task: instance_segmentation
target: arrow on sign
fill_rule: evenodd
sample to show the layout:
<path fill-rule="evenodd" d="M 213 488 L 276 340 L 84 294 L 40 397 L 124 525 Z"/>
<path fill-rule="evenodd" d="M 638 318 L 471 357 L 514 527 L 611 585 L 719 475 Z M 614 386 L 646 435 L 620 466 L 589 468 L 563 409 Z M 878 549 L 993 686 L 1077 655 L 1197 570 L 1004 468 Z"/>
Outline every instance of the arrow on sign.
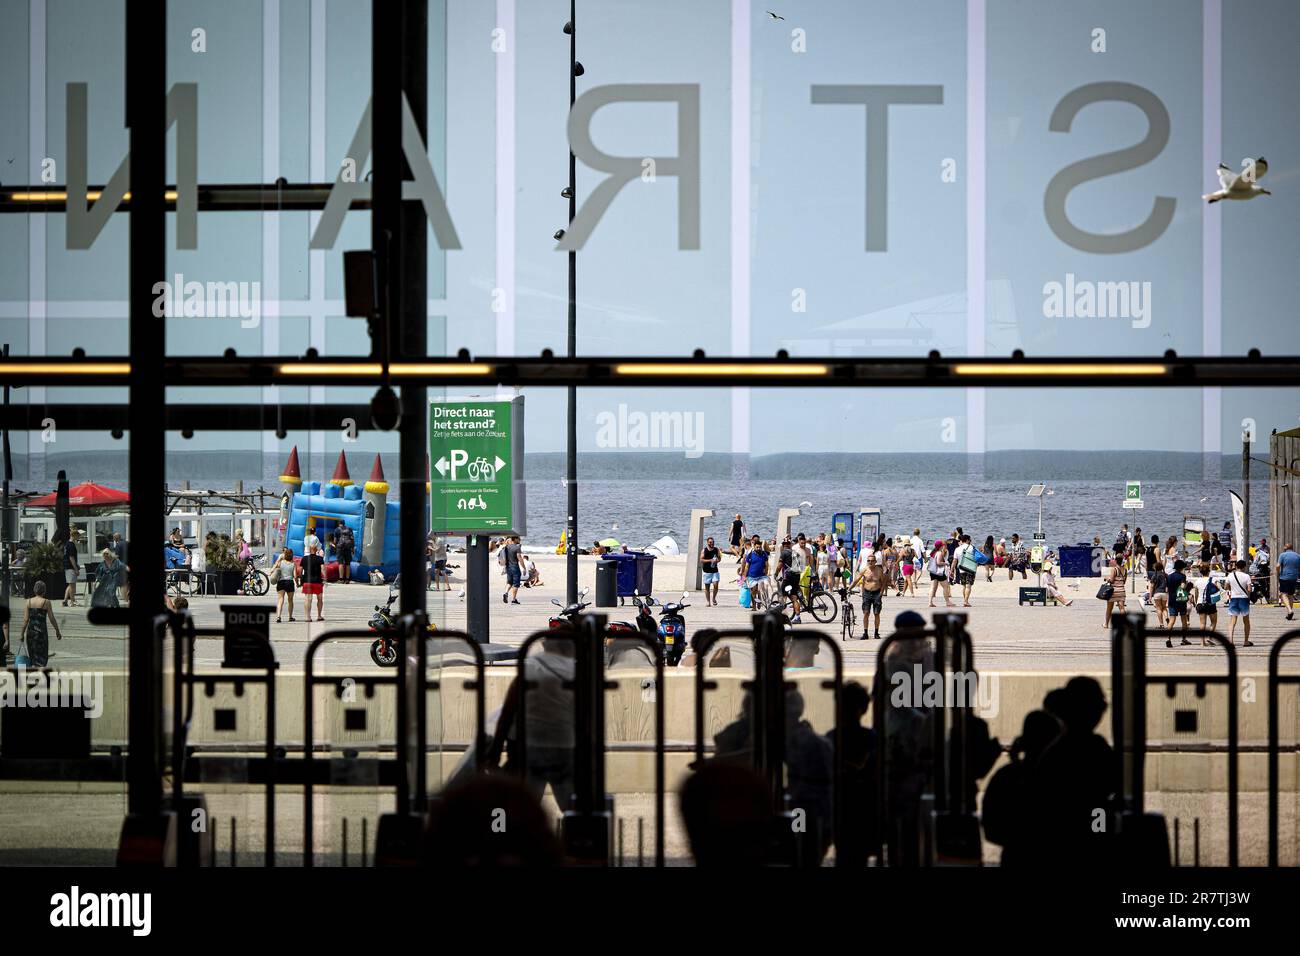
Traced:
<path fill-rule="evenodd" d="M 439 458 L 435 465 L 436 470 L 439 472 L 440 476 L 445 477 L 449 464 L 445 458 Z"/>
<path fill-rule="evenodd" d="M 494 468 L 497 472 L 506 465 L 506 462 L 502 460 L 499 456 L 495 456 Z"/>

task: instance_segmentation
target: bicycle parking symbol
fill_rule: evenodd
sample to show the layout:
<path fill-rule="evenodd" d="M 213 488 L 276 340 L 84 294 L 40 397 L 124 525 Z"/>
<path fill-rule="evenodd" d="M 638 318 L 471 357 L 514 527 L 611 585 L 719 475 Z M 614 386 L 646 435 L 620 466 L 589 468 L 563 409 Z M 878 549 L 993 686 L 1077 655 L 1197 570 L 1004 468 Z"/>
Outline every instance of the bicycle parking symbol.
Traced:
<path fill-rule="evenodd" d="M 452 449 L 446 457 L 440 457 L 434 465 L 440 477 L 454 481 L 463 480 L 480 483 L 490 483 L 496 480 L 497 475 L 507 463 L 498 456 L 493 456 L 492 460 L 480 455 L 471 460 L 468 452 L 462 449 Z"/>

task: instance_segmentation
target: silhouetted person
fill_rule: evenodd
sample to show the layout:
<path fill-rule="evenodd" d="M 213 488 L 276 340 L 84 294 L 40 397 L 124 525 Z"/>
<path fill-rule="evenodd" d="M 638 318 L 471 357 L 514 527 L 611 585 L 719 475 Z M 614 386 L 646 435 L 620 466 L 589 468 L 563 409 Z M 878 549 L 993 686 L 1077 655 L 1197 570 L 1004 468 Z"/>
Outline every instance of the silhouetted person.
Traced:
<path fill-rule="evenodd" d="M 889 864 L 893 866 L 917 866 L 921 864 L 921 802 L 933 778 L 933 707 L 925 705 L 922 689 L 916 685 L 916 677 L 934 671 L 932 641 L 924 635 L 925 620 L 918 612 L 910 610 L 899 613 L 894 622 L 898 640 L 889 646 L 875 675 L 872 695 L 884 715 L 875 725 L 879 740 L 879 772 L 882 776 L 884 802 L 881 840 L 886 844 Z"/>
<path fill-rule="evenodd" d="M 1043 752 L 1061 733 L 1061 723 L 1047 711 L 1039 710 L 1026 714 L 1021 734 L 1012 744 L 1009 763 L 1003 766 L 992 778 L 985 789 L 981 816 L 986 839 L 1002 847 L 1001 863 L 1004 867 L 1021 864 L 1034 836 L 1034 830 L 1031 821 L 1036 811 L 1034 804 L 1034 775 Z"/>
<path fill-rule="evenodd" d="M 878 788 L 877 746 L 875 730 L 861 724 L 870 707 L 870 694 L 864 686 L 854 680 L 843 685 L 840 726 L 830 730 L 826 736 L 834 748 L 838 730 L 842 730 L 843 794 L 845 804 L 842 822 L 843 831 L 835 835 L 837 860 L 839 865 L 860 868 L 865 867 L 874 847 L 878 846 L 877 822 Z"/>
<path fill-rule="evenodd" d="M 424 861 L 425 865 L 444 868 L 471 867 L 541 867 L 559 865 L 563 853 L 551 821 L 527 786 L 511 776 L 478 774 L 445 790 L 433 809 L 426 834 Z"/>
<path fill-rule="evenodd" d="M 1119 784 L 1118 762 L 1110 745 L 1094 730 L 1108 707 L 1099 683 L 1091 677 L 1074 677 L 1067 683 L 1061 696 L 1058 715 L 1064 726 L 1061 735 L 1045 748 L 1038 762 L 1037 783 L 1040 839 L 1035 842 L 1035 853 L 1048 854 L 1053 866 L 1096 865 L 1104 862 L 1111 849 L 1111 802 Z"/>
<path fill-rule="evenodd" d="M 732 760 L 705 761 L 684 783 L 679 796 L 682 816 L 693 856 L 699 867 L 758 867 L 768 863 L 773 822 L 770 794 L 765 779 L 750 767 Z"/>
<path fill-rule="evenodd" d="M 797 840 L 807 839 L 802 851 L 804 863 L 819 861 L 830 845 L 832 824 L 833 749 L 828 740 L 817 732 L 803 719 L 804 697 L 796 690 L 787 690 L 784 701 L 784 756 L 786 793 L 789 810 L 801 813 L 802 830 L 792 831 Z M 714 736 L 715 758 L 709 763 L 724 762 L 753 766 L 753 696 L 747 693 L 743 699 L 741 715 Z"/>
<path fill-rule="evenodd" d="M 785 756 L 788 805 L 793 812 L 803 811 L 803 864 L 817 866 L 831 844 L 833 829 L 833 803 L 832 799 L 834 758 L 832 745 L 803 718 L 805 700 L 798 690 L 787 690 L 785 697 Z"/>
<path fill-rule="evenodd" d="M 1067 696 L 1065 686 L 1049 691 L 1044 697 L 1042 709 L 1054 717 L 1060 722 L 1064 720 L 1064 715 L 1068 705 L 1066 701 Z"/>
<path fill-rule="evenodd" d="M 574 750 L 575 742 L 573 685 L 575 663 L 572 637 L 549 637 L 542 639 L 542 652 L 530 654 L 520 666 L 529 683 L 526 705 L 526 763 L 525 778 L 535 797 L 540 800 L 548 783 L 559 809 L 568 810 L 574 790 Z M 498 764 L 503 749 L 507 752 L 506 771 L 520 772 L 518 739 L 519 681 L 516 677 L 507 691 L 487 760 L 489 767 Z"/>

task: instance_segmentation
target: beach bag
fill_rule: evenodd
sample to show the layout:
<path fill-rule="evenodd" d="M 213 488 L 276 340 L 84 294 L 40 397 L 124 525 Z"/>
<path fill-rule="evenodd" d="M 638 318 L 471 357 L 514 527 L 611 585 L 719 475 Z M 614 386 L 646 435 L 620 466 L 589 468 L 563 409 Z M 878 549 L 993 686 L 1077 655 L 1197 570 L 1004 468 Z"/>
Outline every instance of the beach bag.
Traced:
<path fill-rule="evenodd" d="M 989 563 L 990 557 L 986 555 L 979 549 L 975 549 L 973 552 L 974 559 L 977 565 L 985 565 Z"/>
<path fill-rule="evenodd" d="M 382 572 L 377 569 L 373 569 L 369 574 L 369 580 L 371 585 L 384 585 L 384 577 Z"/>
<path fill-rule="evenodd" d="M 747 609 L 752 607 L 752 597 L 750 588 L 747 584 L 743 584 L 740 589 L 739 594 L 739 606 Z"/>
<path fill-rule="evenodd" d="M 980 563 L 974 556 L 979 553 L 973 549 L 966 551 L 959 563 L 959 570 L 972 572 L 978 568 Z"/>
<path fill-rule="evenodd" d="M 937 559 L 936 555 L 931 555 L 928 564 L 928 571 L 932 578 L 939 579 L 943 579 L 947 577 L 947 567 L 946 563 L 940 564 Z"/>
<path fill-rule="evenodd" d="M 1107 582 L 1102 584 L 1097 593 L 1096 597 L 1101 600 L 1108 601 L 1113 598 L 1115 591 L 1114 587 L 1111 583 Z"/>
<path fill-rule="evenodd" d="M 110 579 L 106 578 L 100 581 L 91 598 L 91 606 L 99 608 L 118 606 L 115 590 L 115 583 Z"/>
<path fill-rule="evenodd" d="M 25 637 L 20 640 L 17 652 L 14 661 L 14 666 L 20 669 L 24 669 L 31 666 L 31 660 L 26 645 Z"/>

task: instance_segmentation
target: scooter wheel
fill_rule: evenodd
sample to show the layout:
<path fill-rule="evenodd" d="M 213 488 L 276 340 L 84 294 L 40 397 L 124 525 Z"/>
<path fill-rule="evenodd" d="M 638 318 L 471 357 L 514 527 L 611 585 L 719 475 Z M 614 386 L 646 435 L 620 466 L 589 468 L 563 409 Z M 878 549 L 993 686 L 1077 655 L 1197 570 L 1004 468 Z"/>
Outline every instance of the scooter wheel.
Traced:
<path fill-rule="evenodd" d="M 396 666 L 398 658 L 397 642 L 391 640 L 387 642 L 380 640 L 375 640 L 370 647 L 370 655 L 374 663 L 381 667 L 391 667 Z"/>

